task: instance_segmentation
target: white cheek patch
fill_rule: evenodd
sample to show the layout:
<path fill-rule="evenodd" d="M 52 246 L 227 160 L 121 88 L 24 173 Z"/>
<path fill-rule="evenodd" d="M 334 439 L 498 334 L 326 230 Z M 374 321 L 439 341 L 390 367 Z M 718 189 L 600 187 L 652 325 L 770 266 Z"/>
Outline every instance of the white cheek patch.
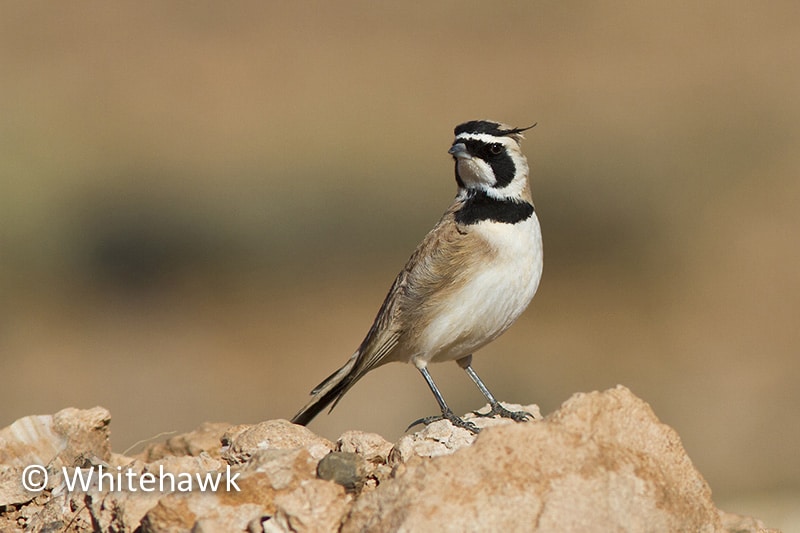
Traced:
<path fill-rule="evenodd" d="M 496 181 L 493 170 L 489 164 L 480 158 L 473 157 L 469 159 L 458 159 L 458 175 L 467 187 L 491 187 Z"/>
<path fill-rule="evenodd" d="M 495 198 L 505 198 L 518 197 L 526 187 L 526 178 L 528 174 L 528 167 L 526 159 L 520 154 L 518 145 L 514 139 L 508 137 L 474 133 L 462 133 L 455 138 L 455 142 L 467 140 L 477 140 L 488 144 L 497 143 L 501 144 L 505 147 L 515 166 L 515 178 L 507 185 L 501 189 L 494 189 L 497 179 L 491 166 L 485 161 L 477 157 L 458 160 L 458 172 L 461 180 L 467 188 L 478 188 L 486 190 Z"/>

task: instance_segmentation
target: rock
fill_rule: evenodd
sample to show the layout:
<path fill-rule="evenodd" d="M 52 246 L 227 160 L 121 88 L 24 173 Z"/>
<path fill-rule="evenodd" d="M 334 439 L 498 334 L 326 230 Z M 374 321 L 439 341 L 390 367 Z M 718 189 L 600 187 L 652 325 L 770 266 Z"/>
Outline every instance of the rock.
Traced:
<path fill-rule="evenodd" d="M 229 429 L 222 438 L 223 444 L 223 450 L 222 457 L 231 464 L 239 464 L 247 462 L 252 455 L 261 450 L 274 449 L 291 449 L 299 447 L 305 447 L 313 457 L 319 460 L 334 449 L 334 443 L 316 435 L 305 427 L 296 425 L 284 420 L 271 420 L 252 426 L 239 426 Z"/>
<path fill-rule="evenodd" d="M 132 472 L 137 480 L 147 473 L 154 475 L 156 489 L 152 491 L 133 490 L 126 485 L 108 486 L 100 490 L 95 477 L 88 491 L 82 487 L 69 491 L 62 474 L 54 476 L 54 489 L 42 509 L 37 510 L 35 506 L 29 506 L 30 518 L 27 523 L 29 528 L 36 530 L 37 525 L 53 514 L 59 514 L 73 524 L 81 524 L 86 531 L 121 531 L 132 530 L 130 525 L 138 525 L 149 510 L 174 489 L 170 479 L 181 480 L 180 476 L 214 473 L 224 469 L 228 465 L 202 452 L 199 457 L 166 457 L 152 463 L 144 463 L 140 460 L 133 460 L 113 453 L 109 463 L 85 461 L 77 466 L 86 472 L 93 467 L 96 476 L 101 465 L 108 472 Z M 162 475 L 167 480 L 162 483 L 165 488 L 163 492 L 158 488 Z M 75 468 L 65 470 L 70 478 L 75 474 Z"/>
<path fill-rule="evenodd" d="M 359 454 L 366 462 L 377 464 L 386 464 L 390 453 L 394 445 L 378 434 L 355 431 L 347 431 L 340 436 L 336 444 L 336 451 Z"/>
<path fill-rule="evenodd" d="M 87 410 L 68 408 L 53 415 L 30 416 L 20 419 L 0 431 L 0 507 L 27 502 L 35 498 L 38 493 L 30 492 L 23 487 L 21 481 L 26 468 L 33 465 L 46 466 L 50 479 L 62 466 L 71 466 L 88 458 L 96 458 L 100 460 L 108 460 L 110 456 L 109 430 L 110 412 L 100 407 Z M 47 489 L 54 488 L 51 478 Z"/>
<path fill-rule="evenodd" d="M 776 529 L 766 528 L 762 521 L 752 517 L 747 517 L 731 513 L 727 513 L 723 511 L 719 511 L 721 523 L 725 532 L 732 533 L 781 533 Z"/>
<path fill-rule="evenodd" d="M 277 495 L 275 500 L 276 510 L 270 529 L 264 531 L 274 531 L 275 526 L 280 526 L 280 531 L 295 532 L 338 532 L 352 501 L 351 495 L 344 494 L 342 486 L 321 480 L 308 480 L 301 483 L 297 490 Z"/>
<path fill-rule="evenodd" d="M 222 451 L 222 438 L 232 425 L 225 423 L 214 423 L 206 422 L 191 432 L 173 436 L 163 443 L 155 443 L 148 445 L 137 457 L 148 463 L 169 456 L 181 456 L 185 455 L 198 456 L 204 452 L 215 458 L 220 458 Z"/>
<path fill-rule="evenodd" d="M 92 455 L 105 460 L 110 456 L 109 432 L 110 412 L 100 407 L 87 410 L 68 408 L 53 415 L 30 416 L 18 420 L 9 426 L 0 430 L 0 465 L 26 466 L 32 464 L 47 464 L 57 460 L 63 465 L 72 465 L 79 456 Z"/>
<path fill-rule="evenodd" d="M 288 531 L 335 531 L 349 507 L 350 499 L 342 486 L 316 479 L 317 460 L 303 446 L 290 449 L 256 449 L 251 461 L 239 471 L 238 490 L 196 493 L 173 493 L 159 500 L 157 505 L 149 511 L 142 522 L 142 533 L 152 532 L 197 530 L 210 531 L 255 529 L 255 524 L 269 524 L 273 531 L 277 524 L 284 524 Z M 322 527 L 322 524 L 336 524 L 336 527 Z"/>
<path fill-rule="evenodd" d="M 355 487 L 357 491 L 374 489 L 391 474 L 391 466 L 389 466 L 389 458 L 394 446 L 380 435 L 355 431 L 347 431 L 341 435 L 336 444 L 336 450 L 345 453 L 353 453 L 363 458 L 363 465 L 364 469 L 362 481 Z"/>
<path fill-rule="evenodd" d="M 535 405 L 506 407 L 533 413 L 535 420 L 524 423 L 469 414 L 465 417 L 485 430 L 476 436 L 445 421 L 436 422 L 391 444 L 377 434 L 346 431 L 335 443 L 281 419 L 250 425 L 205 424 L 195 430 L 149 446 L 134 458 L 110 452 L 108 443 L 109 412 L 100 408 L 84 411 L 68 408 L 52 416 L 27 417 L 0 431 L 0 530 L 53 531 L 185 532 L 246 531 L 251 533 L 426 530 L 463 531 L 505 530 L 548 531 L 681 531 L 754 533 L 767 531 L 759 520 L 719 511 L 712 502 L 710 489 L 687 456 L 675 431 L 658 421 L 650 407 L 622 386 L 608 391 L 576 395 L 544 420 Z M 158 491 L 102 486 L 95 477 L 85 486 L 67 486 L 79 467 L 86 476 L 104 471 L 160 483 Z M 41 492 L 25 492 L 21 485 L 21 474 L 26 465 L 49 463 L 47 483 Z M 216 488 L 188 484 L 188 479 L 207 480 L 209 475 L 221 480 Z M 175 482 L 182 479 L 192 491 Z"/>
<path fill-rule="evenodd" d="M 440 420 L 427 425 L 414 434 L 404 435 L 392 449 L 389 458 L 389 464 L 394 465 L 408 461 L 412 456 L 429 457 L 434 457 L 451 454 L 458 450 L 470 446 L 477 436 L 464 428 L 456 427 L 445 420 Z M 510 420 L 497 417 L 490 418 L 478 416 L 474 413 L 469 413 L 462 418 L 471 422 L 481 429 L 494 426 L 512 424 Z M 525 411 L 531 414 L 534 420 L 542 419 L 538 406 L 534 405 L 523 406 L 515 404 L 503 404 L 506 408 L 512 411 Z M 487 404 L 481 411 L 488 412 L 491 407 Z"/>
<path fill-rule="evenodd" d="M 649 406 L 622 386 L 602 393 L 577 394 L 544 421 L 500 426 L 481 432 L 474 444 L 449 455 L 408 462 L 399 474 L 363 496 L 356 503 L 342 531 L 421 531 L 434 529 L 452 531 L 508 530 L 545 531 L 681 531 L 714 532 L 723 530 L 720 516 L 712 501 L 709 487 L 692 465 L 675 431 L 658 421 Z"/>
<path fill-rule="evenodd" d="M 162 473 L 169 473 L 175 476 L 187 473 L 191 475 L 202 474 L 225 470 L 225 463 L 219 459 L 215 458 L 205 452 L 201 452 L 197 457 L 191 456 L 183 456 L 179 457 L 167 456 L 158 460 L 145 464 L 141 471 L 153 473 L 158 476 Z"/>
<path fill-rule="evenodd" d="M 351 452 L 338 452 L 334 451 L 325 456 L 318 464 L 317 469 L 317 476 L 321 479 L 334 482 L 342 486 L 349 492 L 356 492 L 360 491 L 366 481 L 367 473 L 366 461 L 359 455 Z"/>

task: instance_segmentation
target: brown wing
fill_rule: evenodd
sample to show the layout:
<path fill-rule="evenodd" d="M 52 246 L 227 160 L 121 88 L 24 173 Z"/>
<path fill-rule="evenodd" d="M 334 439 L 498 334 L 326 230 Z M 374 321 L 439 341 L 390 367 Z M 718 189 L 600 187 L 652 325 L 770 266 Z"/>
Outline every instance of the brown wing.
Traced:
<path fill-rule="evenodd" d="M 468 228 L 455 224 L 454 213 L 462 206 L 461 202 L 455 202 L 426 236 L 398 275 L 384 301 L 370 330 L 358 350 L 358 359 L 354 371 L 359 377 L 371 369 L 387 362 L 405 360 L 413 354 L 416 338 L 425 327 L 435 309 L 470 276 L 473 267 L 478 265 L 483 258 L 483 254 L 476 253 L 476 244 L 479 248 L 482 243 L 468 237 Z"/>
<path fill-rule="evenodd" d="M 471 274 L 472 267 L 483 261 L 485 256 L 479 252 L 489 248 L 468 235 L 468 229 L 455 224 L 454 213 L 462 206 L 461 202 L 455 202 L 417 248 L 395 280 L 378 313 L 370 330 L 358 349 L 343 367 L 337 370 L 312 391 L 313 398 L 291 420 L 296 423 L 306 424 L 328 405 L 333 408 L 348 390 L 365 374 L 374 367 L 393 361 L 406 361 L 418 351 L 416 342 L 430 319 L 443 309 L 442 304 L 450 292 L 457 289 Z"/>

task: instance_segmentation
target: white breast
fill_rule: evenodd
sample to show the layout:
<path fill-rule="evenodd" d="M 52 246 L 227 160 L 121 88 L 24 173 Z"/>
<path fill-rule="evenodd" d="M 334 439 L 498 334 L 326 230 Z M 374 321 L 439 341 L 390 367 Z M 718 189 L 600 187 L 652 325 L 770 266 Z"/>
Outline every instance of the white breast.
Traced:
<path fill-rule="evenodd" d="M 494 259 L 477 269 L 466 284 L 441 306 L 436 316 L 422 334 L 419 350 L 413 357 L 416 364 L 432 361 L 444 361 L 458 359 L 470 354 L 502 334 L 523 312 L 535 294 L 541 277 L 543 263 L 541 234 L 538 219 L 534 213 L 528 220 L 517 224 L 511 224 L 483 221 L 469 228 L 496 248 Z"/>

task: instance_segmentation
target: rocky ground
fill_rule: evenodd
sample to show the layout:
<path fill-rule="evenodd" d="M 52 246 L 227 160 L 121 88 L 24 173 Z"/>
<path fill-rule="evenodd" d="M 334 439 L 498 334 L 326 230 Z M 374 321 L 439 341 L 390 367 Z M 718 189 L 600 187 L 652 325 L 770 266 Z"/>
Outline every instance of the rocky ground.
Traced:
<path fill-rule="evenodd" d="M 88 410 L 65 409 L 53 415 L 25 417 L 0 431 L 0 531 L 216 532 L 339 531 L 648 531 L 747 532 L 768 531 L 759 520 L 724 512 L 715 507 L 709 486 L 693 466 L 674 430 L 659 422 L 650 407 L 622 386 L 606 391 L 575 395 L 554 413 L 543 419 L 535 405 L 519 407 L 535 414 L 535 421 L 518 424 L 500 419 L 472 418 L 483 430 L 478 437 L 440 420 L 391 444 L 379 435 L 352 431 L 333 442 L 281 419 L 251 425 L 205 424 L 194 431 L 151 445 L 135 457 L 114 453 L 109 444 L 110 412 L 100 407 Z M 216 490 L 197 486 L 208 479 L 219 481 Z"/>

